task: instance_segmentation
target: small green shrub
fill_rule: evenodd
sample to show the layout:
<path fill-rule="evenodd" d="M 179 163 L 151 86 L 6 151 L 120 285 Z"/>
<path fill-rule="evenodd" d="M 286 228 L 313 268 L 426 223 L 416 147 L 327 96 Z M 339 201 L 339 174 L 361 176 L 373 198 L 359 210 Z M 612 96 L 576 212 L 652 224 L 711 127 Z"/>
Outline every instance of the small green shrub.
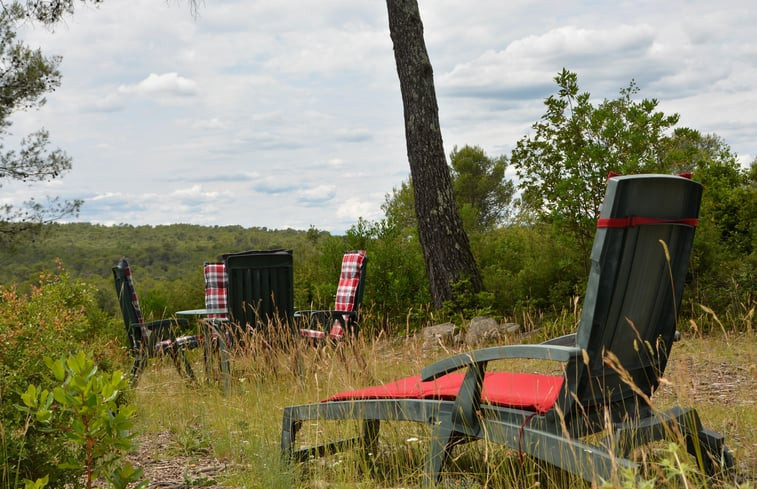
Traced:
<path fill-rule="evenodd" d="M 49 358 L 44 359 L 58 384 L 52 391 L 30 384 L 21 396 L 24 406 L 23 412 L 38 425 L 43 433 L 62 434 L 71 447 L 66 458 L 57 463 L 58 467 L 71 472 L 78 478 L 83 475 L 87 489 L 91 489 L 96 478 L 104 478 L 114 487 L 121 489 L 142 479 L 142 471 L 133 469 L 129 463 L 122 463 L 123 453 L 132 447 L 134 408 L 126 404 L 117 402 L 122 392 L 127 389 L 129 384 L 121 370 L 110 375 L 104 372 L 99 372 L 93 360 L 80 351 L 64 360 L 53 361 Z M 138 487 L 145 487 L 147 483 L 143 480 Z"/>

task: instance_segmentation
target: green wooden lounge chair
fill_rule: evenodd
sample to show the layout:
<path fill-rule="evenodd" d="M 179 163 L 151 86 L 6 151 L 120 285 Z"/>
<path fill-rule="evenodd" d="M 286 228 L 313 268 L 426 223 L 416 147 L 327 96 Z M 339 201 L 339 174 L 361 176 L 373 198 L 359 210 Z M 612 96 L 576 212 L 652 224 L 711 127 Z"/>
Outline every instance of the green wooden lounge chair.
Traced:
<path fill-rule="evenodd" d="M 380 423 L 383 419 L 427 423 L 433 428 L 426 468 L 427 482 L 434 484 L 439 478 L 453 445 L 480 439 L 498 443 L 591 481 L 612 480 L 618 469 L 639 467 L 629 456 L 634 449 L 677 432 L 685 437 L 687 450 L 697 458 L 699 466 L 708 474 L 730 469 L 734 462 L 720 435 L 702 427 L 697 410 L 677 406 L 659 413 L 647 402 L 657 387 L 671 350 L 702 192 L 700 184 L 678 176 L 642 175 L 609 178 L 591 256 L 592 266 L 586 290 L 581 320 L 575 335 L 542 344 L 492 347 L 450 357 L 424 368 L 420 375 L 381 386 L 340 393 L 318 403 L 284 408 L 281 450 L 291 460 L 303 460 L 356 445 L 374 454 Z M 362 419 L 362 434 L 354 439 L 338 441 L 314 447 L 301 448 L 296 445 L 296 434 L 306 420 Z M 538 359 L 564 362 L 563 376 L 486 371 L 488 363 L 498 359 Z"/>
<path fill-rule="evenodd" d="M 284 327 L 291 330 L 294 314 L 293 263 L 292 250 L 277 249 L 275 250 L 249 251 L 223 255 L 228 280 L 227 301 L 230 322 L 238 328 L 238 332 L 246 332 L 272 327 Z"/>
<path fill-rule="evenodd" d="M 141 372 L 145 368 L 149 358 L 164 355 L 171 358 L 180 375 L 194 379 L 194 373 L 185 355 L 185 351 L 199 347 L 198 338 L 192 335 L 176 337 L 173 331 L 179 327 L 184 327 L 188 324 L 186 319 L 164 319 L 146 322 L 144 321 L 133 282 L 130 267 L 124 257 L 112 269 L 115 285 L 130 347 L 134 360 L 130 373 L 133 385 L 135 385 Z"/>
<path fill-rule="evenodd" d="M 352 250 L 344 253 L 341 266 L 340 276 L 337 288 L 333 310 L 297 310 L 294 317 L 307 326 L 299 328 L 299 335 L 306 338 L 340 340 L 346 335 L 356 335 L 359 327 L 358 318 L 359 307 L 361 303 L 364 289 L 366 268 L 368 262 L 365 250 Z"/>

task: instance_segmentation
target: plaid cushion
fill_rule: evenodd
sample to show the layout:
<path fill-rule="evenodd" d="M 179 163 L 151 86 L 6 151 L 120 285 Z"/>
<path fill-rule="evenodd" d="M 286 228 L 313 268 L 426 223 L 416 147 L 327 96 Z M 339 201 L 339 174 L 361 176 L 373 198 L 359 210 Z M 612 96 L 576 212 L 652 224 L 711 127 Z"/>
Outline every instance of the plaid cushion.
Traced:
<path fill-rule="evenodd" d="M 204 264 L 205 286 L 205 309 L 226 309 L 227 305 L 227 295 L 228 279 L 225 268 L 224 262 L 207 262 Z M 228 314 L 210 314 L 208 318 L 228 319 Z"/>
<path fill-rule="evenodd" d="M 298 334 L 302 337 L 318 339 L 323 339 L 326 335 L 324 331 L 311 329 L 300 329 Z"/>
<path fill-rule="evenodd" d="M 130 268 L 126 260 L 122 258 L 118 266 L 124 270 L 126 291 L 130 296 L 132 305 L 138 321 L 140 324 L 144 322 L 143 316 L 139 304 L 138 299 L 133 282 L 132 275 Z"/>
<path fill-rule="evenodd" d="M 329 337 L 334 340 L 339 340 L 343 338 L 345 333 L 344 329 L 341 322 L 337 319 L 334 319 L 332 326 L 329 332 Z M 344 324 L 349 324 L 350 319 L 349 315 L 343 315 Z"/>
<path fill-rule="evenodd" d="M 334 319 L 333 323 L 328 335 L 331 340 L 339 340 L 343 338 L 345 333 L 344 328 L 338 319 Z M 300 329 L 298 334 L 302 337 L 305 337 L 317 339 L 324 339 L 326 335 L 325 331 L 313 329 Z M 348 315 L 344 315 L 343 318 L 346 324 L 350 319 Z"/>
<path fill-rule="evenodd" d="M 337 290 L 334 309 L 338 311 L 353 311 L 355 308 L 356 294 L 360 281 L 361 273 L 366 254 L 365 250 L 354 251 L 346 252 L 343 258 L 341 272 Z"/>

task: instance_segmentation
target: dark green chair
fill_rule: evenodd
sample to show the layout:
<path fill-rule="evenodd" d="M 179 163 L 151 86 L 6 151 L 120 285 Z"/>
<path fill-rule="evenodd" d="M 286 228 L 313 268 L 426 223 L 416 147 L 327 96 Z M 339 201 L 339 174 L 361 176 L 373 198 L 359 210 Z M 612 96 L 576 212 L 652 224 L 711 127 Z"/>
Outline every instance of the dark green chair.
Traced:
<path fill-rule="evenodd" d="M 424 368 L 420 375 L 380 386 L 339 393 L 323 402 L 284 408 L 281 450 L 291 460 L 304 460 L 356 445 L 374 454 L 381 420 L 412 421 L 429 424 L 433 430 L 426 467 L 427 483 L 437 483 L 453 446 L 480 439 L 497 443 L 596 483 L 612 480 L 618 469 L 638 469 L 630 454 L 636 448 L 681 432 L 688 451 L 696 457 L 701 469 L 710 475 L 733 466 L 733 458 L 724 443 L 724 437 L 703 427 L 695 409 L 676 406 L 663 412 L 655 411 L 648 401 L 658 386 L 671 350 L 701 198 L 701 185 L 686 178 L 660 175 L 642 175 L 609 178 L 591 256 L 592 266 L 585 295 L 581 320 L 576 335 L 541 344 L 492 347 L 450 357 Z M 306 420 L 362 419 L 362 434 L 356 438 L 305 448 L 295 447 L 296 434 Z M 490 362 L 505 359 L 536 359 L 563 362 L 564 375 L 549 375 L 486 371 Z"/>
<path fill-rule="evenodd" d="M 186 357 L 185 351 L 199 347 L 197 336 L 176 336 L 175 331 L 180 328 L 184 330 L 189 322 L 185 319 L 171 318 L 145 322 L 143 318 L 134 284 L 132 279 L 131 270 L 124 257 L 112 269 L 120 307 L 124 321 L 130 350 L 134 358 L 130 374 L 134 386 L 139 376 L 146 366 L 149 358 L 160 356 L 170 357 L 181 376 L 194 378 L 194 373 Z"/>
<path fill-rule="evenodd" d="M 293 258 L 291 250 L 277 249 L 273 250 L 256 250 L 223 255 L 228 279 L 227 302 L 230 322 L 242 332 L 265 329 L 269 327 L 284 327 L 291 332 L 294 316 Z"/>

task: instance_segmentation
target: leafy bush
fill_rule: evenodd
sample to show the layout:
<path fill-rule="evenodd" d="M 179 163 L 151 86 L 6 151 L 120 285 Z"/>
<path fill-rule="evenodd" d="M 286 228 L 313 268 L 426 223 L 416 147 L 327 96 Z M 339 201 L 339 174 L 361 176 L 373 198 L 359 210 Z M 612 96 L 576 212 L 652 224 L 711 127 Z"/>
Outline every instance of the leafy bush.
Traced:
<path fill-rule="evenodd" d="M 28 294 L 19 294 L 14 287 L 0 289 L 0 357 L 0 440 L 2 452 L 2 488 L 14 487 L 17 476 L 33 480 L 49 473 L 51 486 L 62 486 L 67 482 L 73 482 L 72 476 L 55 465 L 67 453 L 66 438 L 60 434 L 46 434 L 31 426 L 22 437 L 27 418 L 15 407 L 21 404 L 20 395 L 29 383 L 38 384 L 45 382 L 49 375 L 43 358 L 66 356 L 76 351 L 87 351 L 100 364 L 109 369 L 110 363 L 120 358 L 122 340 L 112 340 L 107 335 L 115 326 L 96 305 L 94 288 L 80 280 L 72 280 L 59 264 L 56 273 L 44 273 Z"/>
<path fill-rule="evenodd" d="M 58 384 L 52 391 L 30 384 L 21 396 L 24 403 L 23 412 L 27 413 L 29 419 L 34 419 L 34 425 L 43 426 L 49 434 L 62 433 L 70 444 L 70 456 L 57 466 L 69 471 L 77 477 L 83 476 L 86 488 L 91 489 L 96 479 L 106 479 L 114 488 L 125 489 L 129 484 L 139 482 L 137 489 L 147 487 L 147 481 L 140 481 L 143 472 L 132 467 L 130 463 L 122 461 L 125 451 L 132 448 L 134 408 L 118 401 L 123 391 L 129 387 L 123 372 L 117 370 L 112 375 L 98 370 L 94 362 L 82 352 L 53 362 L 49 357 L 44 360 Z M 45 477 L 33 484 L 46 483 L 50 480 Z M 32 481 L 26 480 L 27 485 Z"/>

